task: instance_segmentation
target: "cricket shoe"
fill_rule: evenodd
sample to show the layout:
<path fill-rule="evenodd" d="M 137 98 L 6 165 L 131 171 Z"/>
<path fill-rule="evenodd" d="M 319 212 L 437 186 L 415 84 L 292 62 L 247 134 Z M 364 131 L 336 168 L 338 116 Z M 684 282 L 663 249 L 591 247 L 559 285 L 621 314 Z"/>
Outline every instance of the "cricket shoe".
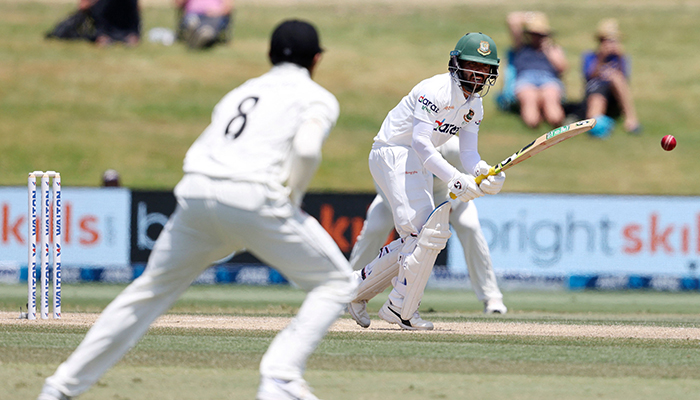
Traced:
<path fill-rule="evenodd" d="M 47 384 L 45 384 L 42 389 L 42 391 L 38 396 L 37 400 L 71 400 L 71 397 L 67 396 L 57 389 Z"/>
<path fill-rule="evenodd" d="M 371 320 L 366 308 L 367 304 L 367 300 L 362 300 L 358 302 L 352 302 L 347 305 L 347 310 L 348 312 L 358 325 L 364 328 L 368 328 L 370 326 Z"/>
<path fill-rule="evenodd" d="M 401 318 L 401 310 L 397 307 L 391 304 L 390 300 L 387 300 L 379 311 L 378 314 L 380 318 L 390 323 L 399 325 L 401 328 L 409 330 L 433 330 L 434 326 L 432 322 L 426 321 L 422 319 L 417 311 L 413 315 L 408 321 Z"/>
<path fill-rule="evenodd" d="M 266 377 L 262 377 L 260 385 L 257 393 L 256 400 L 319 400 L 316 396 L 312 394 L 312 390 L 308 385 L 305 380 L 301 379 L 293 380 L 285 380 Z"/>
<path fill-rule="evenodd" d="M 484 302 L 484 314 L 507 314 L 507 308 L 503 303 L 502 299 L 489 299 Z"/>

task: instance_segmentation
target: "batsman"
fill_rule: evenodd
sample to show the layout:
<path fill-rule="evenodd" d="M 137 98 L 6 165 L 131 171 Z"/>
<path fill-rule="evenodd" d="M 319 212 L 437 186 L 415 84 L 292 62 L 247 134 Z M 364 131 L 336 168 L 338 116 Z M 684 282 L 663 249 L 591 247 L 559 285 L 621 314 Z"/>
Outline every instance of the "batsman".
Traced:
<path fill-rule="evenodd" d="M 460 201 L 467 202 L 487 194 L 493 195 L 499 193 L 506 179 L 503 172 L 476 183 L 474 177 L 487 173 L 490 166 L 482 160 L 478 151 L 478 135 L 483 116 L 482 99 L 497 80 L 499 63 L 496 45 L 492 38 L 482 33 L 469 33 L 460 38 L 450 55 L 447 73 L 437 75 L 420 82 L 388 114 L 375 138 L 369 157 L 370 172 L 381 195 L 388 201 L 399 238 L 383 248 L 377 258 L 354 274 L 360 284 L 356 298 L 349 304 L 348 311 L 360 325 L 367 324 L 369 317 L 366 310 L 366 302 L 392 285 L 393 289 L 378 314 L 380 318 L 409 330 L 433 330 L 433 324 L 421 318 L 417 311 L 438 253 L 445 247 L 450 234 L 449 225 L 450 202 L 435 207 L 433 196 L 433 176 L 447 183 L 448 188 Z M 466 173 L 461 172 L 444 158 L 436 148 L 448 141 L 453 135 L 459 135 L 459 158 Z"/>

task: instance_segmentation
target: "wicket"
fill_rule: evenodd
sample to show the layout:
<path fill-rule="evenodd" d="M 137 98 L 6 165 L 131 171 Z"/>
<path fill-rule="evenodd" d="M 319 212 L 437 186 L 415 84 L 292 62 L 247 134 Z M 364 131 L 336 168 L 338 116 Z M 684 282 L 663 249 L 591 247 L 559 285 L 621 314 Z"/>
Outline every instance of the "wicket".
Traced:
<path fill-rule="evenodd" d="M 29 173 L 28 182 L 28 289 L 27 319 L 36 320 L 36 280 L 37 262 L 36 258 L 37 246 L 37 231 L 39 227 L 40 237 L 40 284 L 41 288 L 40 295 L 40 311 L 42 319 L 49 319 L 49 281 L 50 231 L 53 235 L 53 319 L 61 319 L 61 246 L 62 224 L 61 189 L 60 173 L 53 171 L 35 171 Z M 41 178 L 40 219 L 39 218 L 40 228 L 37 223 L 37 199 L 36 180 L 39 176 Z M 49 192 L 49 179 L 53 177 L 53 197 L 51 198 Z M 51 206 L 53 210 L 53 229 L 50 220 Z"/>

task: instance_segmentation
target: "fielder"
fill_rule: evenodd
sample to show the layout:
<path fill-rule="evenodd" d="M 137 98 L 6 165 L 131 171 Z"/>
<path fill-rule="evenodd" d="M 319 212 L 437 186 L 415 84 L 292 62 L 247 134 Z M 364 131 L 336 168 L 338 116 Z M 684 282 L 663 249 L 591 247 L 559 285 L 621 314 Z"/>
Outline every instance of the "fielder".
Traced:
<path fill-rule="evenodd" d="M 478 154 L 478 133 L 483 115 L 482 98 L 495 83 L 498 75 L 499 60 L 495 43 L 489 36 L 481 33 L 468 33 L 459 40 L 450 55 L 447 72 L 419 82 L 388 114 L 375 138 L 369 158 L 369 167 L 379 193 L 391 209 L 395 228 L 400 237 L 382 249 L 376 259 L 360 270 L 358 294 L 348 308 L 360 325 L 370 325 L 365 311 L 366 301 L 381 293 L 391 283 L 393 287 L 388 299 L 379 311 L 379 317 L 406 330 L 431 330 L 434 324 L 420 318 L 418 307 L 437 255 L 445 246 L 450 235 L 449 226 L 450 203 L 446 202 L 435 207 L 433 195 L 433 176 L 445 182 L 449 191 L 464 203 L 486 194 L 498 194 L 505 180 L 505 173 L 489 177 L 477 185 L 473 177 L 487 173 L 489 166 Z M 439 153 L 437 149 L 455 135 L 459 136 L 459 157 L 462 165 L 469 174 L 462 173 Z"/>
<path fill-rule="evenodd" d="M 46 381 L 39 400 L 68 399 L 87 390 L 137 342 L 156 318 L 165 312 L 209 265 L 235 251 L 246 249 L 268 264 L 276 267 L 308 294 L 298 313 L 289 326 L 278 334 L 263 357 L 260 366 L 261 379 L 257 400 L 298 399 L 317 400 L 303 378 L 306 360 L 355 294 L 356 285 L 349 264 L 333 240 L 318 222 L 299 209 L 299 202 L 320 161 L 322 144 L 338 118 L 339 106 L 334 96 L 311 79 L 322 53 L 315 28 L 306 22 L 290 20 L 279 25 L 272 34 L 269 56 L 273 66 L 269 72 L 246 82 L 226 95 L 214 108 L 211 123 L 188 151 L 184 161 L 184 176 L 175 189 L 178 207 L 157 240 L 144 273 L 130 285 L 108 306 L 72 355 Z"/>
<path fill-rule="evenodd" d="M 484 314 L 506 314 L 507 308 L 503 303 L 503 296 L 498 287 L 487 242 L 482 232 L 475 203 L 449 199 L 447 186 L 442 180 L 433 179 L 433 195 L 436 202 L 450 201 L 452 208 L 449 219 L 450 224 L 456 233 L 462 245 L 470 279 L 478 300 L 484 302 Z M 364 224 L 350 255 L 350 264 L 358 281 L 361 281 L 361 269 L 372 261 L 385 242 L 393 227 L 391 211 L 386 200 L 379 193 L 369 206 Z M 437 149 L 446 160 L 463 172 L 459 158 L 459 143 L 457 138 L 452 138 Z M 369 328 L 370 318 L 366 310 L 366 299 L 349 305 L 348 311 L 360 326 Z"/>

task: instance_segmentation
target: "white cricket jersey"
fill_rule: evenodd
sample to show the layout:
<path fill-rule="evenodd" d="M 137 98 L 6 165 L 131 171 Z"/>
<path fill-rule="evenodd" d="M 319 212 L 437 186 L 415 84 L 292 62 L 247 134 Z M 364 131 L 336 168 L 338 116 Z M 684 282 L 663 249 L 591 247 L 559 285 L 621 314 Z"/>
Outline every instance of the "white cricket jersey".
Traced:
<path fill-rule="evenodd" d="M 183 170 L 187 174 L 199 174 L 214 178 L 223 178 L 235 181 L 260 182 L 275 186 L 282 185 L 289 176 L 292 145 L 295 134 L 302 123 L 311 119 L 317 120 L 324 128 L 327 136 L 339 116 L 339 106 L 335 97 L 328 91 L 313 81 L 306 69 L 290 63 L 285 63 L 276 66 L 262 76 L 249 80 L 226 95 L 214 108 L 211 123 L 189 149 L 185 157 Z"/>
<path fill-rule="evenodd" d="M 434 126 L 430 140 L 434 147 L 438 147 L 457 134 L 461 136 L 470 135 L 470 140 L 460 140 L 460 151 L 464 153 L 471 152 L 476 158 L 471 164 L 477 162 L 479 158 L 476 146 L 479 128 L 483 117 L 483 110 L 482 99 L 477 93 L 466 100 L 461 89 L 448 72 L 427 79 L 416 85 L 399 103 L 396 107 L 389 112 L 383 123 L 379 132 L 374 139 L 374 147 L 380 147 L 386 145 L 412 146 L 414 119 Z M 429 154 L 420 154 L 421 159 L 425 160 Z"/>

